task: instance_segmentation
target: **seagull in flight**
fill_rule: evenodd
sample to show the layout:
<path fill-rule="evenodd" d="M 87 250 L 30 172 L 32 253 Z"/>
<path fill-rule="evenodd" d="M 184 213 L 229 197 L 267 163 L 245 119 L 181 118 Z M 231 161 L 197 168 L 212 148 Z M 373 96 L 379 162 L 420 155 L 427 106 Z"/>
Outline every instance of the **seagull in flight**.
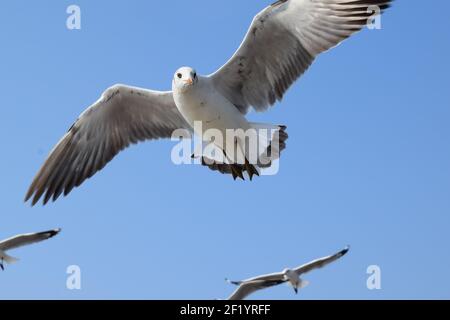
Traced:
<path fill-rule="evenodd" d="M 23 234 L 15 236 L 0 242 L 0 267 L 4 272 L 4 262 L 11 264 L 18 261 L 18 259 L 8 255 L 6 251 L 46 240 L 55 236 L 62 230 L 60 229 L 55 229 L 47 231 L 36 233 Z"/>
<path fill-rule="evenodd" d="M 349 250 L 349 245 L 346 248 L 336 254 L 315 260 L 294 269 L 286 269 L 281 272 L 259 276 L 242 281 L 231 281 L 227 279 L 228 283 L 238 286 L 236 290 L 227 300 L 242 300 L 257 291 L 278 285 L 285 283 L 290 284 L 297 295 L 299 290 L 305 287 L 309 284 L 309 282 L 300 278 L 304 274 L 316 269 L 321 268 L 343 257 Z"/>
<path fill-rule="evenodd" d="M 259 175 L 263 169 L 269 168 L 285 148 L 287 139 L 286 126 L 250 122 L 245 116 L 252 109 L 258 112 L 266 111 L 283 97 L 292 84 L 307 70 L 319 54 L 334 47 L 366 26 L 374 14 L 373 8 L 377 7 L 381 14 L 390 4 L 391 0 L 279 0 L 268 6 L 255 16 L 242 43 L 231 59 L 211 75 L 200 75 L 193 67 L 182 67 L 174 73 L 171 91 L 157 91 L 118 84 L 107 89 L 98 100 L 83 112 L 50 153 L 29 187 L 24 201 L 32 200 L 34 206 L 43 196 L 43 204 L 57 200 L 62 194 L 66 195 L 107 165 L 118 153 L 132 144 L 147 140 L 168 139 L 178 129 L 184 129 L 191 135 L 200 136 L 202 140 L 211 141 L 210 137 L 201 135 L 212 129 L 224 134 L 228 130 L 256 130 L 259 148 L 255 156 L 251 158 L 241 136 L 224 143 L 212 142 L 213 148 L 220 154 L 220 159 L 201 153 L 192 156 L 211 169 L 238 179 L 252 178 Z M 195 123 L 201 123 L 200 129 Z"/>

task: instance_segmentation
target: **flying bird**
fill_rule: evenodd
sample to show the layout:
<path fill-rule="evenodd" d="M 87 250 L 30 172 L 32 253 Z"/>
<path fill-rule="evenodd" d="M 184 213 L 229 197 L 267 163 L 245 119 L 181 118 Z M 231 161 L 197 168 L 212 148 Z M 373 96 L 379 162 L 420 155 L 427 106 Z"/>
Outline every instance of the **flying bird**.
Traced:
<path fill-rule="evenodd" d="M 46 240 L 55 236 L 62 230 L 60 229 L 55 229 L 47 231 L 36 233 L 23 234 L 15 236 L 0 242 L 0 268 L 4 271 L 4 262 L 11 264 L 18 261 L 18 259 L 8 255 L 6 252 L 7 251 L 28 245 Z"/>
<path fill-rule="evenodd" d="M 389 7 L 391 0 L 278 0 L 256 15 L 242 43 L 230 60 L 214 73 L 206 76 L 198 74 L 194 68 L 184 66 L 174 73 L 171 91 L 162 92 L 118 84 L 108 88 L 96 102 L 83 112 L 51 152 L 34 179 L 25 197 L 25 202 L 31 199 L 34 206 L 43 196 L 43 204 L 67 195 L 86 180 L 102 169 L 121 151 L 130 145 L 141 141 L 171 138 L 175 130 L 183 129 L 208 141 L 210 138 L 201 136 L 210 129 L 215 129 L 222 133 L 228 130 L 256 130 L 260 144 L 256 156 L 249 159 L 249 153 L 245 148 L 245 141 L 239 137 L 226 143 L 212 143 L 219 155 L 220 159 L 209 157 L 203 153 L 191 155 L 213 170 L 244 180 L 244 172 L 251 179 L 278 159 L 281 151 L 285 149 L 288 136 L 285 126 L 249 122 L 245 116 L 252 109 L 261 113 L 282 99 L 287 90 L 309 67 L 320 53 L 332 48 L 364 27 L 373 15 L 373 6 L 377 6 L 380 13 Z M 199 121 L 202 125 L 201 130 L 194 127 Z"/>
<path fill-rule="evenodd" d="M 227 279 L 228 282 L 239 287 L 227 300 L 242 300 L 257 291 L 278 285 L 285 283 L 291 284 L 296 294 L 298 294 L 299 289 L 303 288 L 310 283 L 300 278 L 300 276 L 315 269 L 321 268 L 341 258 L 349 251 L 348 245 L 345 249 L 333 255 L 318 259 L 303 265 L 294 269 L 286 269 L 281 272 L 259 276 L 242 281 L 231 281 Z"/>

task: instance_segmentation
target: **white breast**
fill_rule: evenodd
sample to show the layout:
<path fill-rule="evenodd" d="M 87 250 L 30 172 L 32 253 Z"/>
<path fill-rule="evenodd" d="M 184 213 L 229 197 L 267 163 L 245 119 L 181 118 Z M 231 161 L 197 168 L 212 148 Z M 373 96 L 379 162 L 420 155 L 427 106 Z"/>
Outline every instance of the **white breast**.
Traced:
<path fill-rule="evenodd" d="M 217 129 L 225 133 L 225 129 L 242 129 L 247 130 L 250 126 L 242 113 L 215 89 L 208 78 L 201 77 L 195 85 L 185 92 L 174 91 L 174 97 L 176 105 L 180 112 L 186 120 L 193 128 L 196 121 L 202 122 L 202 128 L 203 132 L 209 129 Z"/>

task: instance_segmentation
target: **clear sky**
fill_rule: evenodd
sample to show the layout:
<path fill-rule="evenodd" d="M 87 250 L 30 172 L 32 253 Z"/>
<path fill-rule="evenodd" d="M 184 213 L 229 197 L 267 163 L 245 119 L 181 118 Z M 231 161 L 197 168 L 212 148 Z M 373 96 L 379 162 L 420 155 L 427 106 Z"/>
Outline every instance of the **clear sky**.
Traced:
<path fill-rule="evenodd" d="M 48 153 L 82 111 L 112 84 L 121 83 L 163 90 L 170 89 L 173 72 L 182 65 L 194 66 L 200 74 L 209 74 L 223 64 L 238 47 L 254 15 L 273 0 L 82 1 L 21 0 L 2 3 L 0 13 L 0 85 L 2 97 L 0 134 L 2 149 L 0 160 L 0 237 L 61 227 L 63 233 L 49 241 L 9 253 L 22 259 L 0 274 L 0 298 L 48 298 L 203 299 L 226 298 L 234 289 L 224 282 L 224 278 L 240 279 L 288 268 L 334 252 L 350 244 L 350 254 L 335 264 L 305 276 L 312 283 L 297 296 L 285 285 L 252 296 L 263 299 L 313 299 L 450 298 L 450 125 L 450 96 L 449 83 L 450 29 L 444 13 L 450 11 L 450 2 L 441 0 L 438 6 L 415 0 L 398 0 L 382 19 L 382 30 L 366 30 L 319 58 L 309 71 L 291 88 L 283 101 L 265 114 L 249 114 L 250 120 L 287 124 L 290 137 L 277 176 L 259 178 L 251 182 L 238 182 L 198 166 L 175 166 L 169 157 L 174 142 L 164 141 L 143 143 L 122 153 L 103 170 L 68 197 L 46 207 L 25 205 L 22 200 L 32 179 Z M 82 270 L 82 291 L 66 289 L 66 267 L 77 264 Z M 71 3 L 81 6 L 82 30 L 66 29 L 66 9 Z M 366 268 L 372 264 L 381 267 L 381 290 L 368 291 Z"/>

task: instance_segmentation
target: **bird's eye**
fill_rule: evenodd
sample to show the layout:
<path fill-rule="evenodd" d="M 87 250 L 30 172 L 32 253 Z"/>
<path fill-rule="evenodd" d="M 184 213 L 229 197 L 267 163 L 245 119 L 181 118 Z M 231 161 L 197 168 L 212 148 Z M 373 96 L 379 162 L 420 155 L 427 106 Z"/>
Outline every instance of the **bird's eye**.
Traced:
<path fill-rule="evenodd" d="M 177 76 L 180 80 L 182 78 L 182 74 L 180 73 L 178 73 Z"/>

